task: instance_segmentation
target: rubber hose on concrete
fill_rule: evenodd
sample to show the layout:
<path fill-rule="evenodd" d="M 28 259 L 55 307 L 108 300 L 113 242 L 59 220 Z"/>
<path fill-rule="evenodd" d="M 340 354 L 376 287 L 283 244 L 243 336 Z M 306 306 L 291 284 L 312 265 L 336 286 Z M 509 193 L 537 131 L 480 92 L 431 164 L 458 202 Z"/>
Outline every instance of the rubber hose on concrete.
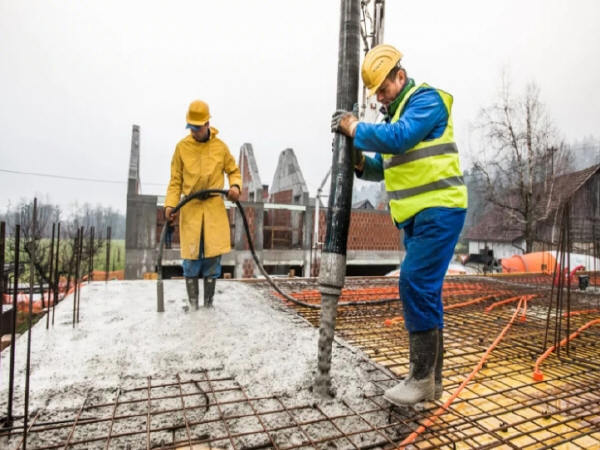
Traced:
<path fill-rule="evenodd" d="M 283 292 L 275 283 L 266 271 L 260 262 L 254 248 L 249 227 L 244 209 L 239 201 L 234 201 L 240 212 L 242 219 L 250 251 L 255 262 L 259 270 L 273 289 L 289 301 L 300 306 L 312 309 L 320 309 L 321 305 L 310 304 L 299 300 Z M 162 283 L 162 258 L 164 245 L 166 224 L 161 231 L 157 262 L 158 276 L 157 280 L 158 294 L 158 312 L 164 312 L 164 297 Z M 210 189 L 195 192 L 182 199 L 173 209 L 171 214 L 175 214 L 186 204 L 190 201 L 196 199 L 205 199 L 213 195 L 227 195 L 229 191 L 225 190 Z M 399 298 L 392 298 L 369 301 L 363 301 L 339 303 L 338 306 L 353 306 L 366 305 L 385 304 L 399 301 Z"/>

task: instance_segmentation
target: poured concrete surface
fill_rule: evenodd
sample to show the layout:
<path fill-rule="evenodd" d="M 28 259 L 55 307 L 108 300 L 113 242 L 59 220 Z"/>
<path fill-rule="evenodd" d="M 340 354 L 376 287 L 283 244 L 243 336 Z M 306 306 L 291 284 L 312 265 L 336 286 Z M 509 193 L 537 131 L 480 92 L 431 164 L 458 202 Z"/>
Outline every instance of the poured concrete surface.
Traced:
<path fill-rule="evenodd" d="M 313 402 L 312 386 L 316 369 L 318 331 L 299 317 L 286 312 L 277 301 L 267 298 L 250 284 L 223 280 L 217 282 L 214 308 L 186 312 L 184 280 L 166 280 L 165 285 L 165 313 L 156 313 L 156 283 L 152 281 L 124 281 L 96 282 L 82 288 L 80 322 L 72 326 L 73 302 L 72 295 L 57 306 L 54 326 L 46 331 L 44 318 L 32 328 L 30 403 L 29 411 L 33 414 L 40 408 L 46 411 L 62 411 L 80 408 L 84 393 L 91 391 L 106 392 L 106 401 L 120 386 L 144 384 L 147 377 L 157 380 L 171 379 L 178 374 L 184 376 L 204 370 L 222 370 L 234 379 L 251 396 L 282 395 L 300 403 Z M 374 366 L 366 362 L 360 353 L 334 342 L 332 370 L 336 399 L 325 403 L 329 412 L 335 414 L 336 404 L 343 400 L 350 404 L 364 403 L 364 396 L 380 391 L 368 379 L 373 376 Z M 24 381 L 27 335 L 22 335 L 16 343 L 15 415 L 23 415 Z M 6 412 L 9 350 L 2 352 L 2 370 L 0 410 Z M 105 400 L 101 394 L 95 401 Z"/>

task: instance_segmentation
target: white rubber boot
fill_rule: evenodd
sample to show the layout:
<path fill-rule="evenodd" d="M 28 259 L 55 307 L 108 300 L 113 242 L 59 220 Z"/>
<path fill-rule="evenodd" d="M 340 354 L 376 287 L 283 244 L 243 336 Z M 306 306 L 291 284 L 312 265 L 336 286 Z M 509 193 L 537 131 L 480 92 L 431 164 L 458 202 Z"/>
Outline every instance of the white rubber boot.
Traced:
<path fill-rule="evenodd" d="M 433 329 L 428 331 L 409 333 L 410 363 L 410 368 L 408 376 L 399 384 L 385 391 L 383 397 L 389 402 L 398 406 L 409 406 L 427 400 L 431 400 L 435 394 L 435 364 L 437 359 L 438 341 L 438 329 Z"/>

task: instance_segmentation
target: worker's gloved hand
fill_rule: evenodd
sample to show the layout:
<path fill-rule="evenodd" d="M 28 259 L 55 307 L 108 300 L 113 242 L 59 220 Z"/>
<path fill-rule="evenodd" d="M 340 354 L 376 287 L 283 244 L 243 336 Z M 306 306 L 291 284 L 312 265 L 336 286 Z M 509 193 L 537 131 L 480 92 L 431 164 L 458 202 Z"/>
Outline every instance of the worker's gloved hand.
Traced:
<path fill-rule="evenodd" d="M 352 163 L 355 168 L 361 172 L 364 168 L 365 161 L 365 157 L 361 150 L 357 148 L 353 145 L 352 148 Z"/>
<path fill-rule="evenodd" d="M 174 222 L 178 215 L 178 213 L 177 211 L 174 215 L 172 212 L 174 208 L 170 207 L 165 207 L 165 219 L 170 222 Z"/>
<path fill-rule="evenodd" d="M 235 202 L 239 200 L 240 194 L 240 188 L 236 185 L 233 186 L 232 185 L 228 191 L 227 198 L 227 199 L 233 202 Z"/>
<path fill-rule="evenodd" d="M 336 110 L 332 116 L 331 127 L 331 132 L 338 132 L 350 137 L 354 137 L 356 127 L 359 121 L 357 117 L 351 112 L 343 110 Z"/>

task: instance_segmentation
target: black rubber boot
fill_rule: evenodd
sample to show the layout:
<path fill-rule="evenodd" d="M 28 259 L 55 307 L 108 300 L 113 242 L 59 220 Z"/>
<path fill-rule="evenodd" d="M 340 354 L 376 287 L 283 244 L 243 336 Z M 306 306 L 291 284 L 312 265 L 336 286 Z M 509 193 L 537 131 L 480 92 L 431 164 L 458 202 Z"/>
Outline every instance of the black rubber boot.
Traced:
<path fill-rule="evenodd" d="M 193 277 L 191 278 L 186 278 L 185 280 L 186 284 L 186 288 L 189 302 L 196 311 L 199 307 L 199 281 L 198 277 Z"/>
<path fill-rule="evenodd" d="M 215 290 L 216 282 L 216 278 L 204 278 L 204 307 L 209 308 L 213 308 L 213 299 Z"/>
<path fill-rule="evenodd" d="M 400 383 L 384 392 L 384 398 L 388 401 L 398 406 L 403 406 L 412 405 L 427 400 L 433 399 L 435 391 L 435 379 L 434 375 L 437 358 L 438 348 L 438 328 L 426 331 L 409 333 L 410 361 L 410 367 L 408 376 Z"/>
<path fill-rule="evenodd" d="M 443 329 L 438 329 L 438 341 L 437 358 L 435 368 L 435 386 L 434 399 L 438 400 L 442 397 L 443 391 L 442 372 L 443 368 L 444 352 L 444 346 Z"/>

